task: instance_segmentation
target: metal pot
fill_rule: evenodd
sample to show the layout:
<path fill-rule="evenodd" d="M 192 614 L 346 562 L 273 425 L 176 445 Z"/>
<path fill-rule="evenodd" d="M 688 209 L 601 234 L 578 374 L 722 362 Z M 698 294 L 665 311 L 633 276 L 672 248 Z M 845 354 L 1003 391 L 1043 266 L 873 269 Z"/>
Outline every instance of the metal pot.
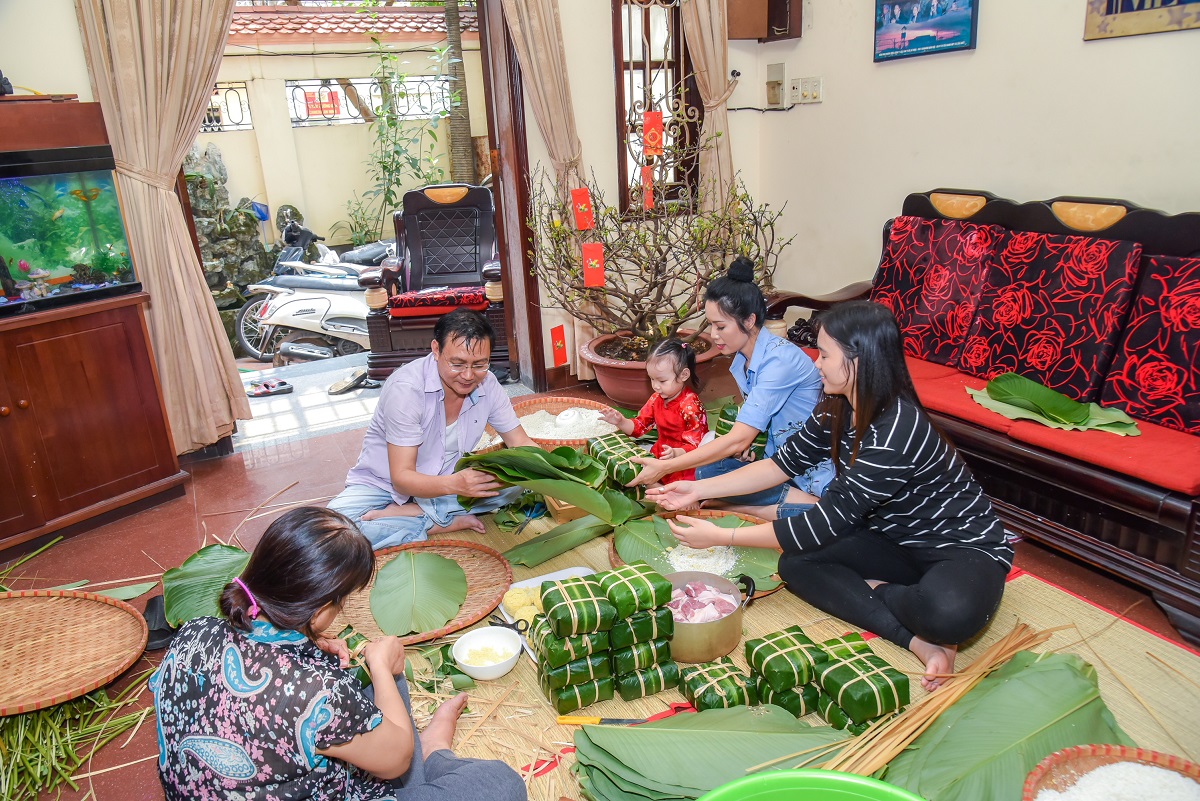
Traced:
<path fill-rule="evenodd" d="M 741 642 L 743 610 L 751 603 L 754 593 L 754 583 L 752 578 L 745 575 L 739 576 L 736 583 L 716 574 L 697 571 L 682 571 L 666 575 L 673 588 L 682 588 L 690 582 L 699 581 L 739 600 L 735 610 L 719 620 L 703 623 L 675 623 L 671 647 L 672 658 L 679 663 L 699 663 L 711 661 L 732 652 Z"/>

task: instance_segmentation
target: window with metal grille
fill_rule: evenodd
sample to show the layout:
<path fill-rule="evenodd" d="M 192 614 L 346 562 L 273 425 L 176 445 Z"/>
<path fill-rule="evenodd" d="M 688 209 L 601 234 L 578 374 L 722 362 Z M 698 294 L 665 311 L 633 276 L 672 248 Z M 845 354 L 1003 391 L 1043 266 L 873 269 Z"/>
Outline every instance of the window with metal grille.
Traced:
<path fill-rule="evenodd" d="M 621 209 L 627 209 L 631 197 L 640 197 L 641 168 L 649 161 L 655 172 L 655 182 L 665 182 L 676 197 L 693 193 L 698 176 L 698 160 L 695 152 L 703 116 L 703 106 L 695 83 L 683 33 L 678 0 L 613 0 L 614 55 L 618 74 L 616 97 L 617 109 L 618 166 L 621 185 L 629 190 L 622 193 Z M 688 152 L 683 158 L 647 159 L 643 154 L 644 114 L 648 111 L 661 111 L 663 118 L 663 145 L 669 151 L 681 147 Z"/>
<path fill-rule="evenodd" d="M 218 82 L 215 86 L 201 123 L 201 132 L 214 132 L 248 130 L 253 128 L 246 82 Z"/>
<path fill-rule="evenodd" d="M 414 76 L 389 84 L 383 84 L 375 78 L 294 80 L 285 82 L 293 127 L 319 125 L 368 123 L 374 121 L 376 113 L 384 107 L 387 91 L 400 119 L 431 119 L 443 117 L 449 112 L 452 96 L 448 79 L 434 76 Z"/>

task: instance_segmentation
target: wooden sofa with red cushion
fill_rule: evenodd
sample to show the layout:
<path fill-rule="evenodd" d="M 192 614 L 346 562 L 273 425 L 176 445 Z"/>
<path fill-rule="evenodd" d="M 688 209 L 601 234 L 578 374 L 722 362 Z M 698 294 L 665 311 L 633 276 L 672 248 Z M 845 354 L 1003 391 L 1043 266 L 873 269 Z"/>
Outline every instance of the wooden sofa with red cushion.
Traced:
<path fill-rule="evenodd" d="M 874 279 L 819 298 L 784 292 L 772 299 L 767 316 L 778 318 L 792 306 L 819 311 L 850 298 L 868 297 L 891 308 L 903 328 L 910 370 L 919 396 L 934 421 L 966 459 L 1009 530 L 1050 545 L 1149 590 L 1187 641 L 1200 645 L 1200 213 L 1169 215 L 1121 201 L 1079 198 L 1017 203 L 974 191 L 936 190 L 907 196 L 900 215 L 885 226 L 882 258 Z M 1136 420 L 1141 436 L 1123 437 L 1100 431 L 1062 431 L 1030 421 L 1013 421 L 978 405 L 964 389 L 984 387 L 990 378 L 1012 370 L 1077 400 L 1120 408 Z M 811 345 L 812 330 L 803 319 L 788 334 L 797 344 Z"/>

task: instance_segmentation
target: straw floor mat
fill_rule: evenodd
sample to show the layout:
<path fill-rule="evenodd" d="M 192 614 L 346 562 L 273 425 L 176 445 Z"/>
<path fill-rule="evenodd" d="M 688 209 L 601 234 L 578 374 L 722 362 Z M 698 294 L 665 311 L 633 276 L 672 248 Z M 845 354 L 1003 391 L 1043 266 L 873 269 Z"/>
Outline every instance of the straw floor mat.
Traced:
<path fill-rule="evenodd" d="M 1028 574 L 1010 580 L 994 625 L 962 650 L 956 666 L 961 669 L 1020 620 L 1040 629 L 1071 624 L 1074 628 L 1056 633 L 1047 647 L 1077 654 L 1096 667 L 1103 697 L 1126 732 L 1141 746 L 1196 759 L 1200 758 L 1200 655 L 1173 644 Z M 500 759 L 527 775 L 530 797 L 536 801 L 580 798 L 576 782 L 568 770 L 573 757 L 564 755 L 559 766 L 535 777 L 529 767 L 570 743 L 575 727 L 558 727 L 555 712 L 539 693 L 535 664 L 525 655 L 512 672 L 498 681 L 481 683 L 471 704 L 475 713 L 460 723 L 456 748 L 463 756 Z M 814 639 L 836 636 L 851 630 L 845 623 L 827 616 L 785 591 L 753 601 L 743 621 L 746 637 L 759 636 L 792 624 L 801 624 Z M 582 564 L 598 571 L 609 568 L 608 542 L 603 537 L 532 569 L 514 565 L 515 581 Z M 643 718 L 668 710 L 671 704 L 686 701 L 679 690 L 670 690 L 647 699 L 627 703 L 618 698 L 593 705 L 576 714 L 607 717 Z M 454 538 L 479 541 L 501 551 L 553 527 L 548 517 L 533 522 L 518 539 L 495 529 L 488 515 L 486 535 L 455 533 Z M 915 678 L 923 671 L 919 660 L 909 652 L 878 638 L 870 640 L 873 648 L 897 668 L 913 675 L 913 701 L 925 695 Z M 747 669 L 740 648 L 730 655 L 743 670 Z M 501 702 L 489 718 L 480 720 L 498 698 Z M 823 722 L 814 714 L 807 721 L 819 725 Z"/>

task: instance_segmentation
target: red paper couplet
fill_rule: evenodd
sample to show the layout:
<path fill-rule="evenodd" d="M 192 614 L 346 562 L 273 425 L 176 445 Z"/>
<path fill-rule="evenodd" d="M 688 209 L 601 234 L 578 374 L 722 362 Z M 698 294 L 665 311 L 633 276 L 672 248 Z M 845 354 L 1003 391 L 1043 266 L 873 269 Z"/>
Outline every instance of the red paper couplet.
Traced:
<path fill-rule="evenodd" d="M 568 360 L 568 356 L 566 348 L 565 329 L 565 325 L 559 325 L 551 329 L 551 335 L 553 354 L 553 365 L 556 367 L 567 364 Z"/>
<path fill-rule="evenodd" d="M 663 156 L 663 113 L 659 111 L 648 111 L 644 113 L 643 128 L 643 155 L 648 156 Z"/>
<path fill-rule="evenodd" d="M 587 187 L 571 189 L 572 206 L 577 230 L 590 230 L 594 228 L 594 212 L 590 198 L 590 193 Z"/>
<path fill-rule="evenodd" d="M 644 209 L 649 210 L 654 208 L 654 168 L 651 166 L 643 166 L 641 170 L 641 174 L 643 189 L 643 201 Z"/>
<path fill-rule="evenodd" d="M 584 287 L 603 287 L 605 283 L 605 274 L 603 250 L 603 243 L 582 243 Z"/>

